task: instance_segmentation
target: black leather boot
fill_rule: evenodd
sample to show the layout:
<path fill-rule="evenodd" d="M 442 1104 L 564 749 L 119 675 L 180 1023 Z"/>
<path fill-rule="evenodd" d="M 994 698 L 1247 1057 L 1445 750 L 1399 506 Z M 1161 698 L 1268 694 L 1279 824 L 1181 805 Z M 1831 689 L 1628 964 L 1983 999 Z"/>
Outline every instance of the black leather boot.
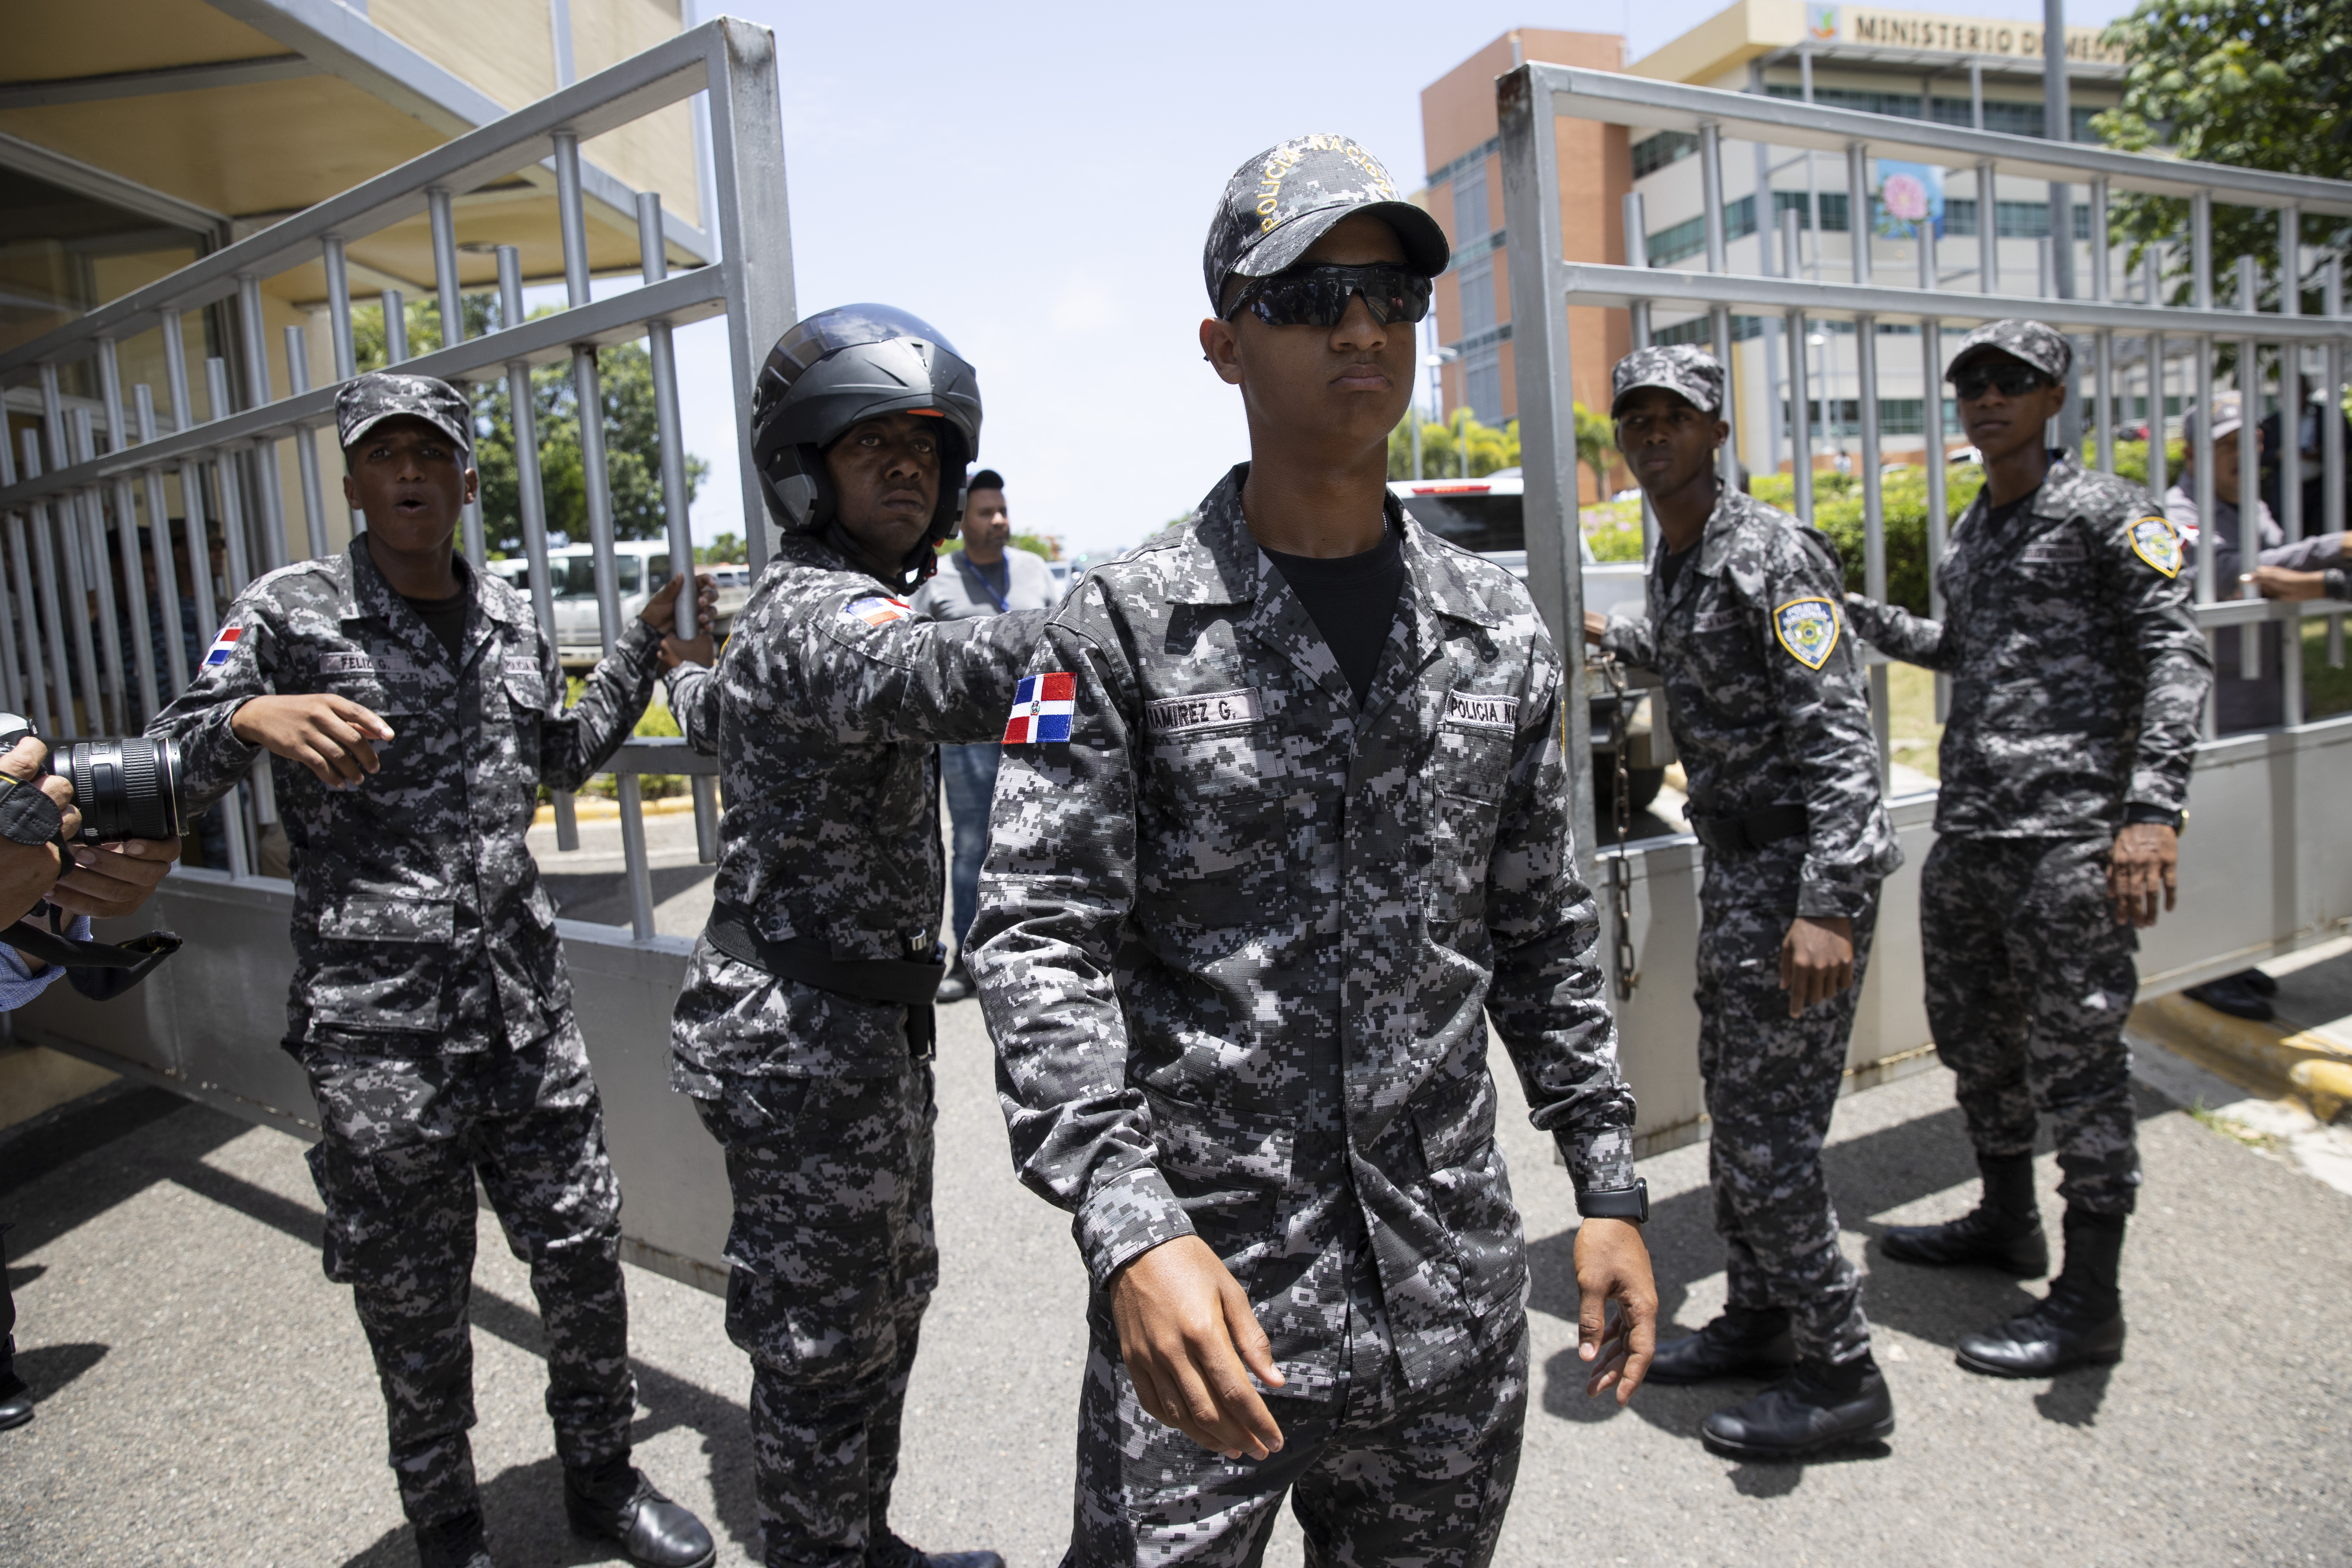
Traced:
<path fill-rule="evenodd" d="M 12 1371 L 0 1372 L 0 1430 L 5 1430 L 26 1424 L 34 1418 L 35 1405 L 29 1389 Z"/>
<path fill-rule="evenodd" d="M 1740 1376 L 1780 1377 L 1794 1362 L 1787 1310 L 1775 1308 L 1752 1310 L 1729 1308 L 1694 1334 L 1658 1345 L 1646 1381 L 1664 1385 L 1680 1385 Z"/>
<path fill-rule="evenodd" d="M 575 1533 L 616 1544 L 631 1563 L 648 1568 L 707 1568 L 716 1561 L 716 1545 L 707 1528 L 688 1510 L 662 1495 L 624 1453 L 592 1469 L 567 1469 L 564 1498 L 567 1519 Z"/>
<path fill-rule="evenodd" d="M 2126 1334 L 2118 1282 L 2120 1252 L 2126 1229 L 2125 1216 L 2084 1214 L 2070 1209 L 2064 1218 L 2065 1266 L 2042 1303 L 1988 1331 L 1966 1335 L 1956 1344 L 1956 1359 L 1963 1368 L 1985 1374 L 2018 1378 L 2043 1378 L 2079 1366 L 2113 1363 L 2122 1358 Z"/>
<path fill-rule="evenodd" d="M 1895 1421 L 1889 1390 L 1873 1358 L 1866 1352 L 1858 1361 L 1839 1364 L 1811 1359 L 1799 1362 L 1789 1378 L 1748 1401 L 1711 1415 L 1702 1426 L 1702 1442 L 1711 1451 L 1742 1459 L 1794 1460 L 1843 1446 L 1882 1439 L 1892 1434 Z"/>
<path fill-rule="evenodd" d="M 887 1531 L 881 1540 L 869 1547 L 866 1557 L 867 1568 L 1005 1568 L 1000 1553 L 987 1550 L 965 1552 L 927 1553 Z"/>
<path fill-rule="evenodd" d="M 478 1509 L 415 1527 L 420 1568 L 494 1568 L 494 1563 L 487 1546 L 483 1518 Z"/>
<path fill-rule="evenodd" d="M 1979 1207 L 1958 1219 L 1936 1226 L 1891 1227 L 1881 1239 L 1882 1251 L 1891 1259 L 1929 1267 L 1983 1266 L 2022 1278 L 2047 1275 L 2050 1254 L 2034 1194 L 2031 1154 L 2012 1156 L 1978 1156 L 1984 1186 Z"/>

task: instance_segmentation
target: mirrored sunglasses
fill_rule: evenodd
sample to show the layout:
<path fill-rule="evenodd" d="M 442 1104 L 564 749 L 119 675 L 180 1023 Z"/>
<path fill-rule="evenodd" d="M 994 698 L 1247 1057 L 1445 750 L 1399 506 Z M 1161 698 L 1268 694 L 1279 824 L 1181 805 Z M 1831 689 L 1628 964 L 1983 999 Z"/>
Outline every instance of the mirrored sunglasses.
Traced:
<path fill-rule="evenodd" d="M 1383 326 L 1395 321 L 1419 322 L 1429 313 L 1433 289 L 1431 279 L 1391 264 L 1351 266 L 1320 264 L 1297 267 L 1250 283 L 1226 315 L 1229 320 L 1246 308 L 1271 326 L 1307 325 L 1328 329 L 1345 317 L 1351 299 L 1360 293 L 1375 321 Z"/>
<path fill-rule="evenodd" d="M 2014 362 L 2001 365 L 1970 367 L 1956 373 L 1951 380 L 1958 402 L 1969 402 L 1981 398 L 1990 388 L 1998 388 L 2004 396 L 2012 398 L 2024 395 L 2050 384 L 2049 378 L 2033 367 Z"/>

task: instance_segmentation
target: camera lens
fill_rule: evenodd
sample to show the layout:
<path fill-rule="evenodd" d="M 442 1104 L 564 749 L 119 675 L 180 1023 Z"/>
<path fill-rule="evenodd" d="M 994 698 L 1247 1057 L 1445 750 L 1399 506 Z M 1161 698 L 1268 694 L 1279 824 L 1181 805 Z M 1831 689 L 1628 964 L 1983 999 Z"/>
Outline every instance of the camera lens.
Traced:
<path fill-rule="evenodd" d="M 132 838 L 161 839 L 179 837 L 184 832 L 180 756 L 175 742 L 135 737 L 92 741 L 58 746 L 51 760 L 52 770 L 71 782 L 75 802 L 82 815 L 81 839 L 93 843 Z"/>

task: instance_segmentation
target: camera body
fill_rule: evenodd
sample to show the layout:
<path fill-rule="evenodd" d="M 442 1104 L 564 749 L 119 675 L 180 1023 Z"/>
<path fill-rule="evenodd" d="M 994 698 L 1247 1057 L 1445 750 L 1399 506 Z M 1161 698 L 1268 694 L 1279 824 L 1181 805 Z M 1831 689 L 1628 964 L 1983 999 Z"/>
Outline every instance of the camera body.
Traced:
<path fill-rule="evenodd" d="M 50 750 L 46 771 L 68 781 L 82 820 L 79 841 L 89 843 L 181 837 L 186 830 L 181 757 L 176 742 L 142 736 L 62 743 Z M 15 714 L 0 713 L 0 754 L 37 731 L 30 721 Z"/>

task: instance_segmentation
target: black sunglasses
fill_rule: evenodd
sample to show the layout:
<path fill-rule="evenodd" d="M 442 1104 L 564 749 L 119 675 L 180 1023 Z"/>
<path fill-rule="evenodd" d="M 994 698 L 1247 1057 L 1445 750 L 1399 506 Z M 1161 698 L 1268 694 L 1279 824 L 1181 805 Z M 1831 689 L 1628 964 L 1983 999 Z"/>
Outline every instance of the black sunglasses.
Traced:
<path fill-rule="evenodd" d="M 1429 313 L 1433 289 L 1432 279 L 1391 263 L 1354 266 L 1318 264 L 1296 267 L 1267 278 L 1252 280 L 1224 316 L 1230 320 L 1245 308 L 1271 326 L 1307 325 L 1327 329 L 1337 325 L 1346 315 L 1350 300 L 1360 293 L 1375 321 L 1383 326 L 1398 321 L 1419 322 Z"/>
<path fill-rule="evenodd" d="M 2048 377 L 2030 365 L 2011 363 L 1990 367 L 1972 367 L 1954 373 L 1951 380 L 1958 400 L 1964 403 L 1977 400 L 1984 396 L 1989 388 L 1998 388 L 2005 397 L 2018 398 L 2052 384 Z"/>

